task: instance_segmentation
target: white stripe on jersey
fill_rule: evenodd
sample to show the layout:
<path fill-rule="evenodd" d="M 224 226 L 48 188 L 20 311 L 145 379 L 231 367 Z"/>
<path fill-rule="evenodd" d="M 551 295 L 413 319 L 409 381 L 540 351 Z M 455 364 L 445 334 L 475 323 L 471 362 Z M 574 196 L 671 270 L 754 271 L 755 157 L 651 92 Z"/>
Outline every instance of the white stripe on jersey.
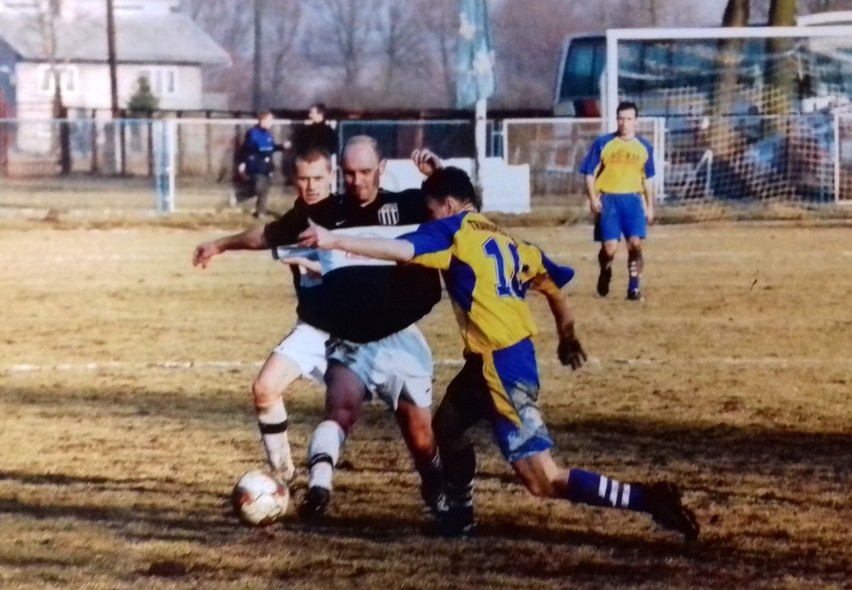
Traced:
<path fill-rule="evenodd" d="M 369 258 L 337 250 L 318 250 L 291 245 L 293 246 L 279 246 L 274 249 L 272 254 L 274 259 L 280 259 L 290 257 L 303 257 L 311 259 L 318 259 L 322 267 L 322 275 L 336 269 L 351 266 L 395 265 L 397 262 Z M 391 239 L 416 230 L 420 225 L 405 225 L 401 226 L 389 225 L 346 228 L 332 230 L 333 234 L 366 238 L 382 238 Z"/>
<path fill-rule="evenodd" d="M 272 256 L 275 260 L 279 260 L 287 258 L 306 258 L 310 260 L 319 260 L 319 251 L 313 248 L 305 247 L 294 245 L 289 246 L 278 246 L 272 250 Z"/>

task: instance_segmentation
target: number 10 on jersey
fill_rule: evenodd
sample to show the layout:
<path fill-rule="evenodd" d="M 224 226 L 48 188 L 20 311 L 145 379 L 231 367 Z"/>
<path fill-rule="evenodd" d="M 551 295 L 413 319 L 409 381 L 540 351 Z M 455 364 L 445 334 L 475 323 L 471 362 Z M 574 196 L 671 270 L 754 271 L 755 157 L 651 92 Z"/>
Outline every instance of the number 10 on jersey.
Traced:
<path fill-rule="evenodd" d="M 524 298 L 526 287 L 519 278 L 520 266 L 520 258 L 517 246 L 513 241 L 502 244 L 492 237 L 483 242 L 483 250 L 486 255 L 493 259 L 495 269 L 498 297 L 512 297 L 520 299 Z M 509 257 L 505 256 L 508 249 Z"/>

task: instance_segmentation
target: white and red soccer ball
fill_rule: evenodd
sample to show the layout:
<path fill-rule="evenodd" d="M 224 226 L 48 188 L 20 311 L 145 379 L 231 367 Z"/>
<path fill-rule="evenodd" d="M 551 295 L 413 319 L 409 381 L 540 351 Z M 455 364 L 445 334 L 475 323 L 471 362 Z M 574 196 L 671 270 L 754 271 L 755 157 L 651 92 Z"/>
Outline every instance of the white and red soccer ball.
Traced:
<path fill-rule="evenodd" d="M 250 471 L 241 476 L 234 488 L 232 494 L 232 501 L 234 510 L 237 516 L 245 523 L 252 526 L 267 526 L 281 520 L 286 513 L 289 504 L 290 494 L 287 486 L 262 471 Z"/>

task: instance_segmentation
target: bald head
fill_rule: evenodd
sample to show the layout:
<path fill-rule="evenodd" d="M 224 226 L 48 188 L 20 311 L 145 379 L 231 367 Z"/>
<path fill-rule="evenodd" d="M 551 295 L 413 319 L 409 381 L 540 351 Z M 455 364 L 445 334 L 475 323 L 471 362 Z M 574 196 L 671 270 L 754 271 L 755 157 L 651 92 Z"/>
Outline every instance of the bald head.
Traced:
<path fill-rule="evenodd" d="M 347 197 L 357 200 L 362 206 L 368 204 L 376 198 L 379 188 L 380 178 L 385 166 L 385 161 L 381 156 L 376 141 L 371 136 L 359 135 L 349 139 L 344 147 L 341 162 L 345 190 Z"/>

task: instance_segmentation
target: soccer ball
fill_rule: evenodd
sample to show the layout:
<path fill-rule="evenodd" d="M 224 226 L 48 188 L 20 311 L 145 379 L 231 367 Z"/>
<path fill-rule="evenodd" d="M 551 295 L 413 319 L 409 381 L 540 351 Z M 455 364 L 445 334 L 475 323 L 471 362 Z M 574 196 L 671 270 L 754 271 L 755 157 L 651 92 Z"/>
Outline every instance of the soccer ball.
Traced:
<path fill-rule="evenodd" d="M 287 486 L 261 471 L 250 471 L 241 476 L 234 488 L 232 494 L 232 501 L 235 514 L 245 523 L 252 526 L 267 526 L 281 520 L 287 511 L 290 495 Z"/>

